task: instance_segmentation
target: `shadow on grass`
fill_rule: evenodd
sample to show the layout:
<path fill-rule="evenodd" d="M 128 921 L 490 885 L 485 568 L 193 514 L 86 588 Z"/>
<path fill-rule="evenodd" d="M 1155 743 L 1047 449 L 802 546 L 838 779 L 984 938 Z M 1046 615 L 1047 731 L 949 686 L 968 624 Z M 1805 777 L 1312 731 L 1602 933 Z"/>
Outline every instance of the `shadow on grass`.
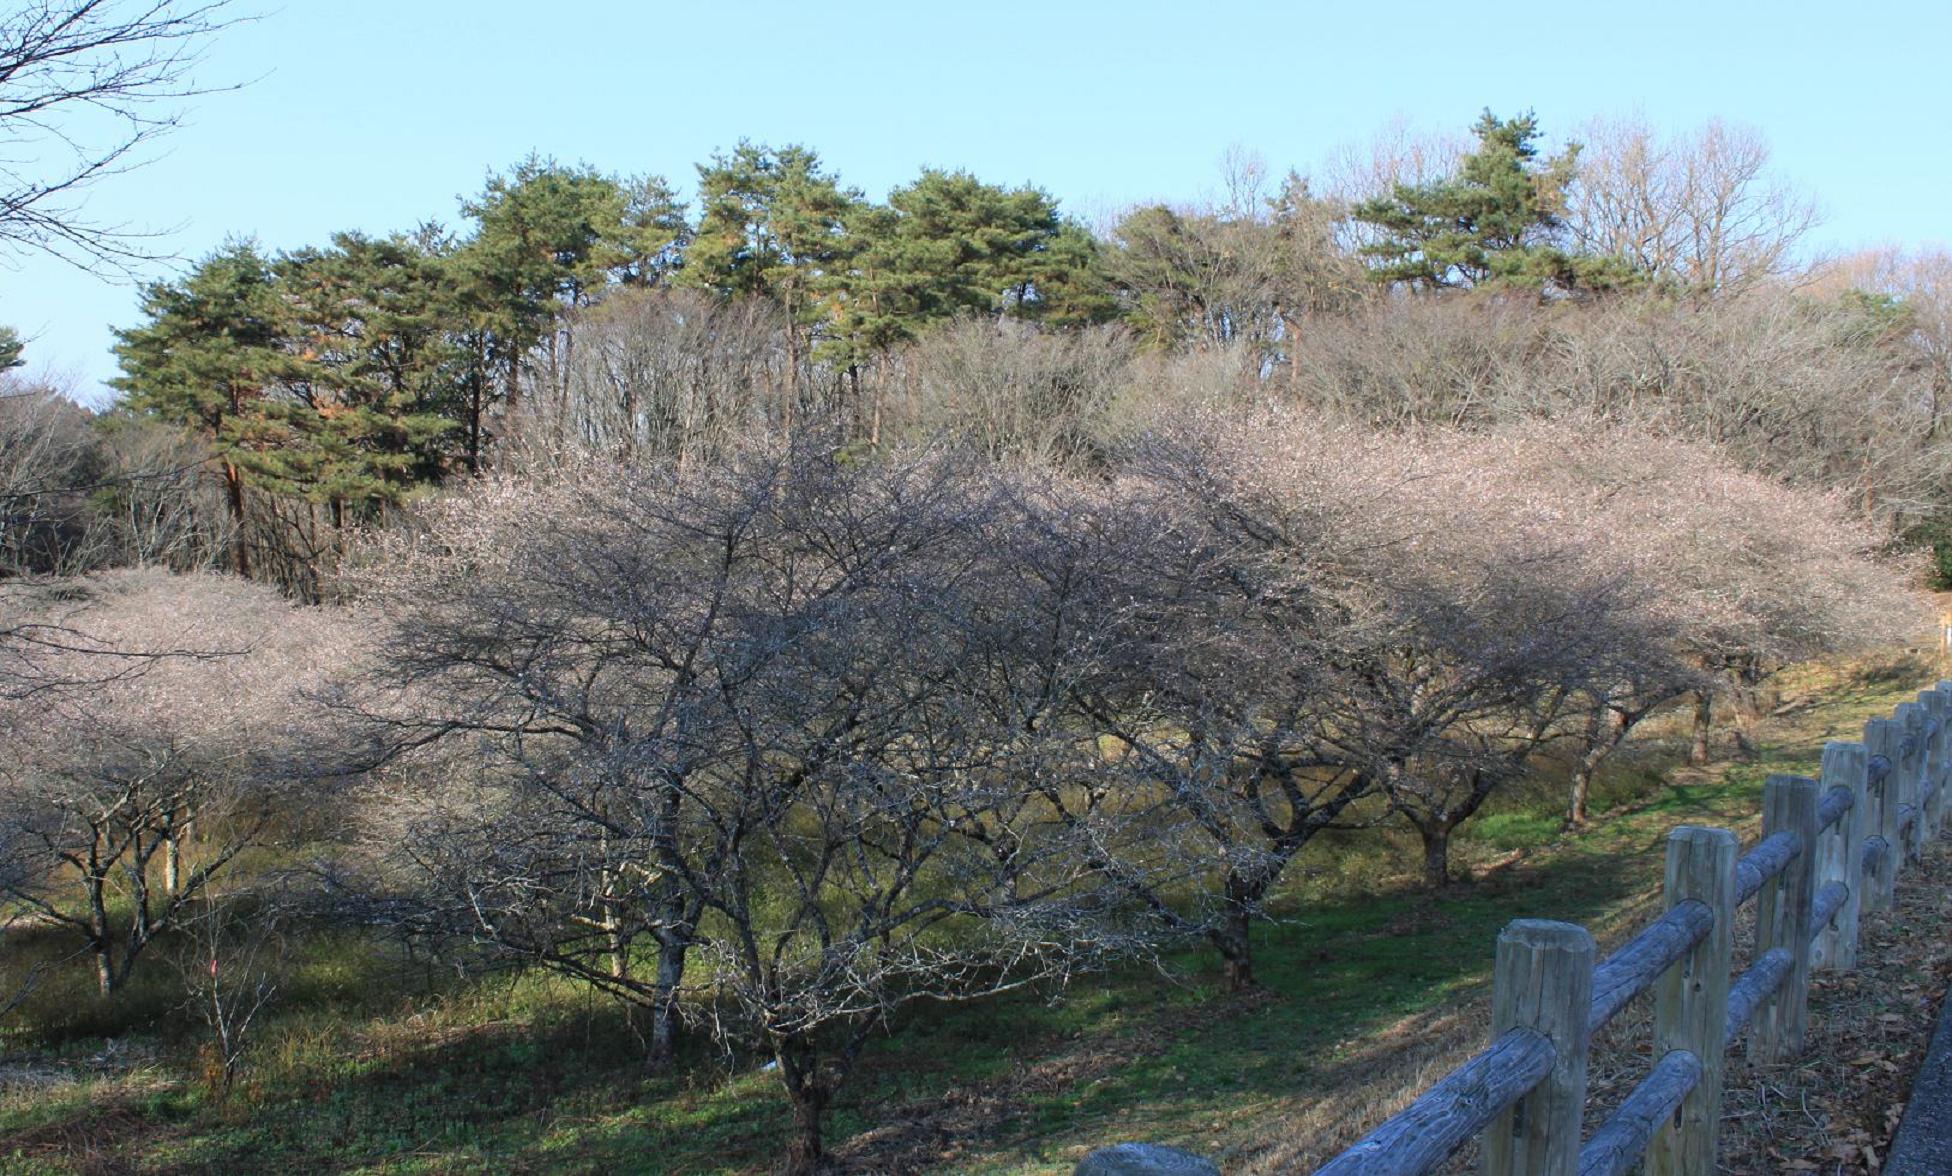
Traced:
<path fill-rule="evenodd" d="M 312 1069 L 300 1079 L 246 1087 L 226 1102 L 203 1101 L 166 1147 L 146 1138 L 140 1150 L 122 1152 L 123 1171 L 186 1173 L 389 1171 L 659 1171 L 679 1131 L 692 1132 L 700 1144 L 728 1133 L 709 1112 L 662 1124 L 646 1114 L 653 1108 L 676 1120 L 688 1096 L 675 1081 L 646 1079 L 638 1042 L 619 1011 L 601 1008 L 540 1023 L 501 1023 L 428 1031 L 416 1041 L 397 1034 Z M 763 1117 L 772 1109 L 763 1099 L 721 1101 L 732 1139 L 759 1133 L 743 1120 Z M 75 1138 L 74 1125 L 96 1112 L 83 1108 L 71 1120 L 38 1128 L 53 1138 Z"/>
<path fill-rule="evenodd" d="M 1090 991 L 1073 992 L 1061 1008 L 1025 995 L 975 1008 L 921 1012 L 863 1063 L 875 1078 L 861 1083 L 843 1101 L 847 1116 L 878 1124 L 836 1148 L 856 1171 L 922 1171 L 976 1161 L 967 1141 L 980 1139 L 985 1169 L 1003 1159 L 1034 1165 L 1069 1160 L 1065 1149 L 1102 1141 L 1110 1125 L 1165 1142 L 1183 1139 L 1231 1107 L 1337 1088 L 1372 1074 L 1376 1063 L 1362 1044 L 1369 1035 L 1440 1005 L 1480 982 L 1488 972 L 1499 928 L 1519 916 L 1586 921 L 1625 901 L 1647 883 L 1646 867 L 1633 861 L 1567 855 L 1539 866 L 1510 869 L 1489 881 L 1433 896 L 1405 889 L 1379 895 L 1307 903 L 1256 933 L 1258 991 L 1230 996 L 1216 992 L 1209 959 L 1191 954 L 1176 961 L 1177 977 L 1133 970 L 1105 978 Z"/>

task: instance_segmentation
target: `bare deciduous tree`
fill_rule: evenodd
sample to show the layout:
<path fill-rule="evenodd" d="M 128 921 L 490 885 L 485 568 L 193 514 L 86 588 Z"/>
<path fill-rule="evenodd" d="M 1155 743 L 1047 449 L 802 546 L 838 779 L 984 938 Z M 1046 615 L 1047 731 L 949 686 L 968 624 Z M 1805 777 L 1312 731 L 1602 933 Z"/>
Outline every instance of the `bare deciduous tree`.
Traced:
<path fill-rule="evenodd" d="M 1000 487 L 984 468 L 924 453 L 848 463 L 804 433 L 791 449 L 745 448 L 701 469 L 597 463 L 546 488 L 498 481 L 433 514 L 430 542 L 395 545 L 362 590 L 393 617 L 389 647 L 397 694 L 383 715 L 405 744 L 457 740 L 488 764 L 460 791 L 419 795 L 383 813 L 381 841 L 405 851 L 379 867 L 407 924 L 570 974 L 651 1010 L 653 1056 L 669 1055 L 681 989 L 729 1015 L 716 1027 L 771 1052 L 795 1115 L 788 1167 L 802 1173 L 821 1163 L 823 1113 L 871 1034 L 909 1001 L 967 999 L 1075 967 L 1104 942 L 1090 885 L 1100 857 L 1075 844 L 1091 825 L 1050 819 L 1040 797 L 1079 745 L 1074 732 L 1045 737 L 1022 703 L 1031 696 L 1011 655 L 1021 610 L 997 606 L 998 542 L 1010 517 Z M 650 941 L 649 974 L 638 971 L 641 941 Z"/>
<path fill-rule="evenodd" d="M 1819 219 L 1814 203 L 1769 169 L 1769 148 L 1758 131 L 1714 120 L 1687 134 L 1662 135 L 1637 117 L 1590 122 L 1577 136 L 1584 145 L 1566 223 L 1575 242 L 1586 251 L 1622 258 L 1647 273 L 1700 296 L 1736 293 L 1797 272 L 1804 264 L 1796 250 Z"/>
<path fill-rule="evenodd" d="M 346 631 L 315 611 L 296 610 L 268 590 L 214 577 L 178 577 L 152 572 L 114 574 L 42 589 L 42 616 L 57 618 L 62 634 L 80 634 L 89 644 L 66 638 L 49 652 L 50 674 L 69 682 L 94 676 L 87 689 L 48 690 L 10 701 L 0 711 L 0 724 L 15 751 L 4 774 L 6 843 L 19 854 L 6 879 L 8 896 L 78 936 L 94 959 L 97 983 L 104 995 L 119 989 L 144 953 L 237 858 L 303 807 L 297 803 L 331 771 L 322 715 L 303 693 L 324 683 L 349 656 Z M 139 671 L 103 677 L 101 666 L 140 659 Z"/>
<path fill-rule="evenodd" d="M 1103 419 L 1126 384 L 1135 353 L 1130 336 L 1119 327 L 1099 327 L 1073 333 L 1048 331 L 1018 321 L 962 318 L 941 326 L 923 338 L 906 358 L 913 391 L 913 420 L 925 433 L 965 441 L 994 459 L 1025 460 L 1060 465 L 1092 460 L 1100 446 Z"/>
<path fill-rule="evenodd" d="M 783 424 L 771 419 L 785 381 L 785 322 L 774 305 L 758 299 L 721 300 L 698 290 L 622 288 L 592 306 L 576 309 L 566 327 L 577 338 L 560 395 L 532 399 L 529 434 L 571 441 L 609 453 L 686 459 L 730 447 L 743 437 L 763 434 Z"/>
<path fill-rule="evenodd" d="M 0 240 L 15 248 L 48 253 L 83 266 L 122 266 L 145 257 L 144 234 L 125 225 L 101 223 L 86 216 L 85 199 L 92 186 L 143 163 L 145 149 L 180 123 L 183 102 L 211 91 L 194 80 L 191 74 L 211 36 L 237 21 L 227 0 L 25 0 L 0 17 L 0 143 L 5 143 L 5 162 L 0 164 Z"/>
<path fill-rule="evenodd" d="M 280 912 L 266 897 L 246 891 L 206 900 L 179 923 L 180 936 L 175 960 L 184 982 L 185 1006 L 206 1026 L 210 1039 L 205 1048 L 205 1079 L 215 1095 L 229 1096 L 263 1015 L 274 1004 L 285 982 L 284 965 L 290 946 Z"/>
<path fill-rule="evenodd" d="M 55 387 L 36 385 L 15 388 L 0 398 L 0 571 L 10 575 L 69 572 L 86 565 L 81 536 L 86 523 L 86 494 L 99 479 L 97 444 L 87 412 Z"/>

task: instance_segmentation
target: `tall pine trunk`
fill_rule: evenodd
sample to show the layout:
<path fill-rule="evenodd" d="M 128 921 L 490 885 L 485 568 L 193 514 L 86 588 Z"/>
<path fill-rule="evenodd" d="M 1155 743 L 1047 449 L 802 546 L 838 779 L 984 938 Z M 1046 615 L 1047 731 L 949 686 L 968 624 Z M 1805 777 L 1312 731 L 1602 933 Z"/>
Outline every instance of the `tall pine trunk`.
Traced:
<path fill-rule="evenodd" d="M 222 466 L 228 511 L 233 525 L 232 555 L 233 569 L 239 577 L 248 578 L 250 574 L 250 565 L 245 520 L 244 488 L 241 470 L 227 459 Z"/>

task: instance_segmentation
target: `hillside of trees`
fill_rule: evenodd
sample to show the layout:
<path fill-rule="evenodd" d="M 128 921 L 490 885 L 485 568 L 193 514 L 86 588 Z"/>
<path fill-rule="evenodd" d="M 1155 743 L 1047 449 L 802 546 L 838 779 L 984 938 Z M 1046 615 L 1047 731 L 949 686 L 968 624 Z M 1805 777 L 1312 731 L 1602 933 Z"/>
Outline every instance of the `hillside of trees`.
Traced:
<path fill-rule="evenodd" d="M 163 984 L 220 1103 L 300 998 L 295 943 L 333 943 L 473 981 L 541 974 L 626 1009 L 647 1071 L 697 1080 L 764 1067 L 791 1113 L 777 1153 L 794 1174 L 828 1163 L 834 1109 L 867 1051 L 927 1008 L 1197 960 L 1233 992 L 1257 986 L 1257 938 L 1321 846 L 1403 841 L 1429 894 L 1469 885 L 1453 854 L 1460 831 L 1514 794 L 1547 791 L 1568 830 L 1593 821 L 1595 780 L 1652 725 L 1680 724 L 1695 759 L 1750 750 L 1767 678 L 1789 664 L 1915 642 L 1931 623 L 1921 590 L 1952 568 L 1952 255 L 1891 252 L 1811 259 L 1809 202 L 1774 179 L 1757 137 L 1716 123 L 1681 136 L 1605 121 L 1552 152 L 1535 117 L 1486 114 L 1457 141 L 1383 142 L 1311 179 L 1235 158 L 1214 202 L 1133 208 L 1097 227 L 1066 218 L 1050 193 L 931 168 L 878 201 L 847 185 L 810 148 L 742 143 L 700 165 L 686 201 L 667 177 L 620 177 L 535 156 L 489 178 L 456 221 L 272 254 L 240 240 L 144 292 L 141 319 L 119 331 L 118 400 L 97 413 L 11 374 L 0 407 L 0 912 L 0 1000 L 19 1048 L 58 1047 L 50 1000 L 109 1010 Z"/>

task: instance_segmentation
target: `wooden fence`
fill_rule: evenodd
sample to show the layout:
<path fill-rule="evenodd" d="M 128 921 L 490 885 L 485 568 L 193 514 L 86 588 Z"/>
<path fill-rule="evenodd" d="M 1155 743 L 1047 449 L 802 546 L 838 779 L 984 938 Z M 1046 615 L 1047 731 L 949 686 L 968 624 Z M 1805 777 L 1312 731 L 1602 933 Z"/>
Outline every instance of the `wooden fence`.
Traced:
<path fill-rule="evenodd" d="M 1820 780 L 1774 775 L 1764 786 L 1762 838 L 1744 854 L 1729 830 L 1682 826 L 1667 838 L 1664 913 L 1603 960 L 1580 925 L 1539 920 L 1516 920 L 1499 935 L 1494 966 L 1492 1043 L 1317 1172 L 1315 1176 L 1410 1176 L 1430 1172 L 1481 1132 L 1480 1172 L 1496 1176 L 1616 1176 L 1644 1160 L 1648 1176 L 1710 1176 L 1715 1170 L 1725 1053 L 1746 1031 L 1751 1058 L 1768 1062 L 1793 1059 L 1803 1047 L 1810 971 L 1854 968 L 1861 915 L 1891 907 L 1898 874 L 1917 859 L 1943 822 L 1952 738 L 1952 682 L 1941 682 L 1887 718 L 1868 722 L 1863 743 L 1831 742 L 1824 748 Z M 1582 1142 L 1589 1040 L 1636 996 L 1652 987 L 1655 994 L 1654 1059 L 1649 1072 L 1604 1123 Z M 1734 925 L 1738 910 L 1757 901 L 1755 946 L 1746 968 L 1735 972 Z"/>

